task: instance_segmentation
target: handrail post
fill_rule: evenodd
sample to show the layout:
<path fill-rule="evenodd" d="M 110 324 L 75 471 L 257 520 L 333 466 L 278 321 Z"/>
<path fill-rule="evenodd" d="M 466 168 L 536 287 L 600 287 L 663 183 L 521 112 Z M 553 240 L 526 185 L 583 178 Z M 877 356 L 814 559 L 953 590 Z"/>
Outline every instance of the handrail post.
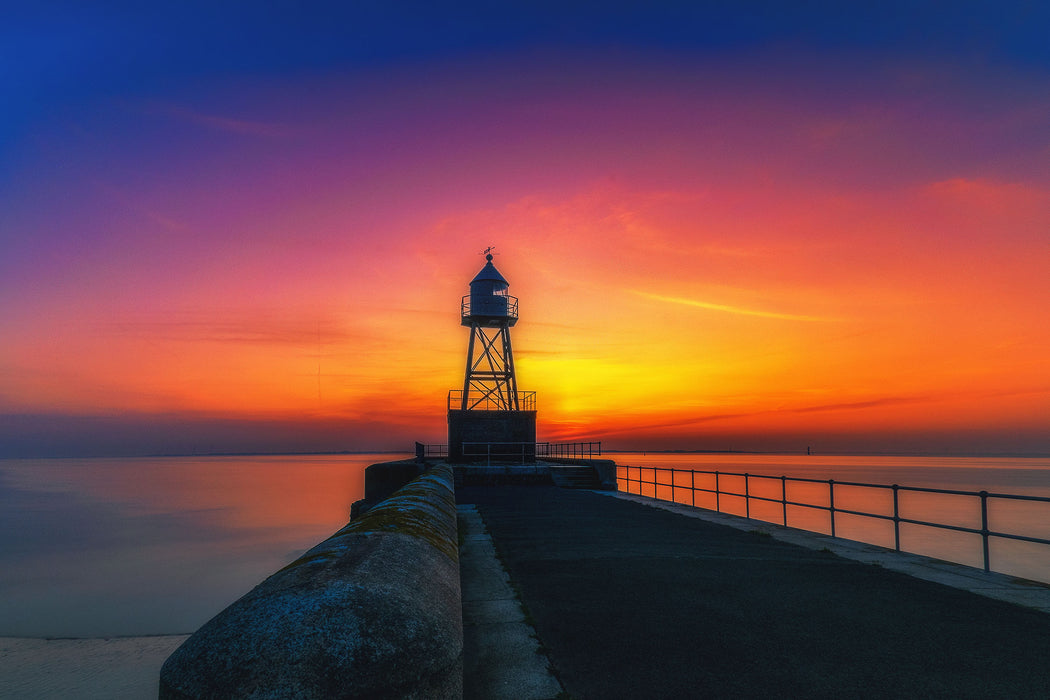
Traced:
<path fill-rule="evenodd" d="M 892 514 L 888 515 L 884 507 L 869 507 L 850 505 L 850 498 L 843 512 L 850 516 L 893 521 L 894 549 L 902 553 L 901 523 L 924 526 L 981 535 L 983 570 L 991 573 L 990 541 L 992 537 L 1011 539 L 1050 546 L 1050 539 L 1011 532 L 1006 528 L 1002 531 L 991 531 L 988 501 L 993 498 L 1050 503 L 1050 497 L 952 489 L 864 483 L 847 480 L 838 483 L 854 489 L 863 488 L 890 489 L 892 494 Z M 641 493 L 641 486 L 650 485 L 654 487 L 653 497 L 658 497 L 658 472 L 662 469 L 670 474 L 671 500 L 676 502 L 677 488 L 688 488 L 690 492 L 690 504 L 696 508 L 696 491 L 715 494 L 715 512 L 721 513 L 722 472 L 718 470 L 696 469 L 695 465 L 687 469 L 680 469 L 673 466 L 628 467 L 624 479 L 628 493 L 632 483 L 638 483 L 637 493 Z M 978 529 L 971 524 L 955 524 L 920 520 L 922 513 L 904 518 L 900 494 L 901 490 L 980 498 L 980 525 Z M 793 478 L 782 474 L 779 478 L 781 482 L 781 502 L 783 526 L 789 527 L 788 505 L 829 511 L 830 537 L 838 538 L 836 518 L 838 509 L 835 500 L 835 479 Z M 796 503 L 787 499 L 787 480 L 791 481 L 807 482 L 814 487 L 819 483 L 828 483 L 828 503 L 825 507 L 812 499 L 802 498 Z M 731 471 L 724 475 L 744 478 L 744 492 L 740 493 L 733 488 L 725 491 L 726 495 L 745 498 L 745 517 L 750 520 L 750 498 L 775 504 L 778 500 L 771 495 L 752 496 L 750 488 L 750 474 Z M 698 488 L 696 481 L 696 472 L 714 476 L 714 489 L 709 489 L 703 484 Z M 689 484 L 677 485 L 678 471 L 688 471 L 690 475 Z M 643 475 L 644 468 L 653 469 L 653 479 L 646 482 Z M 436 449 L 446 449 L 446 445 L 425 445 L 427 454 Z M 491 450 L 492 443 L 469 443 L 469 445 L 485 445 Z M 631 469 L 638 469 L 638 478 L 632 478 Z M 778 478 L 759 474 L 760 478 Z M 617 479 L 620 472 L 617 467 Z"/>
<path fill-rule="evenodd" d="M 895 540 L 895 551 L 901 551 L 900 544 L 900 527 L 899 504 L 899 498 L 898 494 L 899 488 L 898 484 L 892 484 L 893 498 L 893 516 Z"/>
<path fill-rule="evenodd" d="M 834 479 L 828 479 L 829 487 L 829 501 L 830 523 L 831 535 L 834 539 L 835 535 L 835 518 L 834 495 Z"/>
<path fill-rule="evenodd" d="M 786 487 L 786 475 L 781 475 L 782 487 L 782 498 L 783 520 L 783 525 L 787 528 L 787 510 Z"/>
<path fill-rule="evenodd" d="M 749 474 L 745 472 L 744 476 L 745 482 L 745 517 L 750 519 L 750 513 L 749 502 L 750 498 L 749 493 Z"/>
<path fill-rule="evenodd" d="M 983 563 L 985 572 L 990 572 L 989 544 L 989 538 L 988 519 L 987 504 L 988 492 L 982 490 L 979 494 L 981 501 L 981 532 L 983 548 Z"/>

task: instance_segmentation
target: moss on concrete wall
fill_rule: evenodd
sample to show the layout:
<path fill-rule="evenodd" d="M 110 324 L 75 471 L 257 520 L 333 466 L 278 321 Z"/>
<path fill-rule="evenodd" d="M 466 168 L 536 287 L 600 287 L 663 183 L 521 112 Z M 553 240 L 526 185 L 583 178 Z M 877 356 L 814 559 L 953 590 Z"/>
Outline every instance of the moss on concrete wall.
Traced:
<path fill-rule="evenodd" d="M 265 581 L 202 627 L 167 660 L 161 672 L 161 698 L 454 698 L 462 695 L 462 632 L 455 505 L 451 468 L 435 467 Z"/>

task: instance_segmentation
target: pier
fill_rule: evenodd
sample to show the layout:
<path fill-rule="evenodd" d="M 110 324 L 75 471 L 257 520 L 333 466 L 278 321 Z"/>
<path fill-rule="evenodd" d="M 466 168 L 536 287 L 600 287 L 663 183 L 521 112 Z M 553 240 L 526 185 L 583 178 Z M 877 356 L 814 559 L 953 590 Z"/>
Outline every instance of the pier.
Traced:
<path fill-rule="evenodd" d="M 595 488 L 617 466 L 606 459 L 571 465 L 538 461 L 523 465 L 458 465 L 430 459 L 376 464 L 366 470 L 366 489 L 385 494 L 376 502 L 363 504 L 350 524 L 256 587 L 193 635 L 168 659 L 161 676 L 161 696 L 175 699 L 218 697 L 332 698 L 395 697 L 538 700 L 597 698 L 1046 697 L 1050 686 L 1050 587 L 983 570 L 633 494 Z"/>
<path fill-rule="evenodd" d="M 1043 611 L 976 594 L 974 590 L 1050 610 L 1050 589 L 1030 586 L 1005 576 L 849 542 L 747 520 L 631 496 L 544 486 L 460 486 L 455 493 L 461 510 L 476 511 L 498 553 L 555 678 L 572 698 L 773 697 L 934 697 L 938 698 L 1045 697 L 1050 688 L 1050 617 Z M 466 698 L 547 698 L 553 695 L 528 694 L 528 686 L 501 689 L 491 670 L 473 665 L 468 653 L 464 689 Z M 465 649 L 482 625 L 472 625 L 465 606 Z M 473 574 L 465 573 L 462 584 L 466 596 Z"/>

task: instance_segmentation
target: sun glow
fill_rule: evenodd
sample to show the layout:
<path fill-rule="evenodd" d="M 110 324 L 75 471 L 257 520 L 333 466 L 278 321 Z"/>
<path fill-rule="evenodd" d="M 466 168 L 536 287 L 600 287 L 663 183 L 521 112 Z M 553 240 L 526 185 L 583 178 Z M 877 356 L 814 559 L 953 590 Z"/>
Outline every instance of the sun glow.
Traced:
<path fill-rule="evenodd" d="M 513 329 L 519 388 L 538 393 L 540 437 L 645 441 L 669 447 L 712 447 L 805 443 L 813 435 L 865 437 L 864 445 L 920 434 L 1001 435 L 981 445 L 1047 445 L 1038 417 L 1050 414 L 1050 327 L 1040 322 L 1050 304 L 1050 183 L 1038 172 L 1038 143 L 1018 148 L 1008 125 L 1031 121 L 1038 99 L 1006 101 L 977 118 L 959 107 L 973 95 L 936 94 L 916 106 L 908 81 L 818 104 L 800 92 L 768 89 L 769 76 L 740 74 L 737 84 L 704 73 L 624 72 L 614 81 L 594 81 L 595 66 L 577 65 L 549 88 L 542 67 L 506 86 L 514 71 L 434 74 L 447 93 L 401 76 L 363 109 L 352 86 L 328 85 L 320 98 L 295 85 L 276 84 L 208 108 L 109 105 L 80 132 L 49 134 L 71 165 L 38 164 L 2 202 L 4 228 L 20 234 L 4 259 L 0 407 L 7 416 L 159 416 L 296 426 L 315 420 L 330 437 L 345 429 L 349 448 L 443 440 L 446 391 L 462 384 L 467 335 L 459 323 L 459 303 L 489 244 L 520 305 L 521 322 Z M 960 154 L 956 141 L 931 134 L 931 123 L 1012 155 L 997 165 Z"/>

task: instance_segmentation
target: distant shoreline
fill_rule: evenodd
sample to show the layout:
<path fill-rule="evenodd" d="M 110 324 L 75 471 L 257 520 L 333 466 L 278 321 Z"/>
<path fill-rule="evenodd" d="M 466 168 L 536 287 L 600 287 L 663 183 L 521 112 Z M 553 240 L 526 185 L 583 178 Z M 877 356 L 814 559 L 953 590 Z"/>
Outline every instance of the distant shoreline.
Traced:
<path fill-rule="evenodd" d="M 210 453 L 181 453 L 129 454 L 110 455 L 102 454 L 73 455 L 69 454 L 59 455 L 0 455 L 0 461 L 9 460 L 87 459 L 157 459 L 180 458 L 227 457 L 284 457 L 307 456 L 344 456 L 373 454 L 378 455 L 413 455 L 413 450 L 371 450 L 351 451 L 286 452 L 232 452 Z"/>
<path fill-rule="evenodd" d="M 823 457 L 848 456 L 897 457 L 910 457 L 1005 458 L 1050 458 L 1050 452 L 1037 452 L 1033 453 L 1019 452 L 944 452 L 932 451 L 928 452 L 908 451 L 844 451 L 814 452 L 774 450 L 776 451 L 757 450 L 638 450 L 603 449 L 602 454 L 707 454 L 756 455 L 773 455 Z"/>
<path fill-rule="evenodd" d="M 890 457 L 945 458 L 1050 459 L 1050 452 L 971 452 L 965 453 L 903 451 L 840 451 L 807 453 L 803 451 L 672 449 L 602 449 L 602 455 L 636 454 L 653 455 L 764 455 L 795 456 L 819 458 L 832 457 Z M 0 462 L 15 460 L 83 459 L 167 459 L 190 458 L 253 457 L 289 457 L 379 455 L 413 455 L 413 450 L 345 450 L 339 451 L 273 452 L 164 453 L 137 455 L 64 455 L 0 456 Z"/>

